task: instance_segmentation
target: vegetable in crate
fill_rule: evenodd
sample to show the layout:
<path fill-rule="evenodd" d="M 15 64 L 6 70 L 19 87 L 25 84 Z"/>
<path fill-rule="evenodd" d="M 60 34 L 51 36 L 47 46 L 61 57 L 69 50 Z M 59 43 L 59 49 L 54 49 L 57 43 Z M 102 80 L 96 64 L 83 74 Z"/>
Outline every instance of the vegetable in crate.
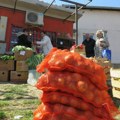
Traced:
<path fill-rule="evenodd" d="M 41 63 L 44 58 L 44 55 L 42 54 L 34 54 L 26 60 L 26 64 L 27 63 L 30 70 L 32 69 L 36 69 L 36 66 Z"/>
<path fill-rule="evenodd" d="M 2 55 L 0 58 L 2 60 L 14 60 L 15 57 L 12 55 Z"/>
<path fill-rule="evenodd" d="M 13 54 L 15 52 L 28 50 L 34 51 L 33 50 L 32 48 L 19 45 L 18 45 L 12 48 L 12 50 Z"/>

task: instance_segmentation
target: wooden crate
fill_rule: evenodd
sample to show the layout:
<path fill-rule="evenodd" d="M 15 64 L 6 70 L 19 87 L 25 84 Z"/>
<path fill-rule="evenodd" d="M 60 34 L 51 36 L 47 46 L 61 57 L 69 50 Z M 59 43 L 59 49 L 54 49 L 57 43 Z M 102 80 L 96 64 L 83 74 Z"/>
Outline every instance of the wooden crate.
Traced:
<path fill-rule="evenodd" d="M 107 78 L 107 80 L 111 80 L 111 77 L 109 72 L 107 73 L 105 73 Z"/>
<path fill-rule="evenodd" d="M 83 48 L 76 48 L 70 51 L 72 52 L 76 52 L 80 54 L 81 55 L 86 56 L 85 47 L 84 45 Z"/>
<path fill-rule="evenodd" d="M 31 50 L 27 50 L 23 51 L 19 51 L 14 53 L 15 59 L 16 60 L 20 61 L 27 60 L 27 58 L 31 57 L 33 55 L 33 51 Z"/>
<path fill-rule="evenodd" d="M 109 67 L 110 69 L 112 65 L 110 61 L 109 61 L 104 58 L 98 58 L 100 59 L 96 59 L 96 63 L 104 67 Z"/>
<path fill-rule="evenodd" d="M 26 61 L 16 61 L 16 71 L 28 71 L 28 63 L 27 65 Z"/>
<path fill-rule="evenodd" d="M 120 69 L 115 69 L 111 68 L 110 71 L 111 77 L 118 78 L 120 78 Z"/>
<path fill-rule="evenodd" d="M 106 75 L 107 80 L 110 80 L 111 78 L 110 70 L 112 66 L 111 61 L 109 61 L 105 58 L 89 58 L 99 65 L 102 66 Z"/>
<path fill-rule="evenodd" d="M 109 74 L 108 73 L 110 74 L 110 69 L 109 67 L 107 68 L 108 67 L 104 68 L 104 69 L 105 74 Z"/>
<path fill-rule="evenodd" d="M 120 88 L 120 78 L 111 78 L 111 84 L 113 87 Z"/>
<path fill-rule="evenodd" d="M 113 87 L 112 90 L 113 97 L 120 99 L 120 88 Z"/>
<path fill-rule="evenodd" d="M 4 70 L 0 70 L 0 82 L 7 82 L 9 79 L 9 71 Z"/>
<path fill-rule="evenodd" d="M 28 75 L 28 71 L 10 71 L 10 82 L 17 83 L 27 83 Z"/>
<path fill-rule="evenodd" d="M 112 87 L 113 87 L 112 91 L 113 97 L 120 99 L 120 78 L 115 77 L 117 78 L 113 77 L 115 78 L 113 78 L 112 76 L 111 83 Z"/>
<path fill-rule="evenodd" d="M 15 68 L 15 61 L 13 60 L 0 60 L 0 70 L 14 70 Z"/>

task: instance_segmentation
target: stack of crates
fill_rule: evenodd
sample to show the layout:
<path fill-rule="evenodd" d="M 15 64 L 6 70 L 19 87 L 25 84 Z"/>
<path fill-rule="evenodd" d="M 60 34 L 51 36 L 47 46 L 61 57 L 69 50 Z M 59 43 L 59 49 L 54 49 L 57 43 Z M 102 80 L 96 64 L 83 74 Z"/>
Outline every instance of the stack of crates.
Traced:
<path fill-rule="evenodd" d="M 28 75 L 28 66 L 26 62 L 27 59 L 32 56 L 33 52 L 34 51 L 28 50 L 24 50 L 26 51 L 19 51 L 14 53 L 15 59 L 15 70 L 10 72 L 10 81 L 14 83 L 27 83 Z"/>
<path fill-rule="evenodd" d="M 105 58 L 92 58 L 93 60 L 94 61 L 98 64 L 102 66 L 106 75 L 107 79 L 107 80 L 111 80 L 110 70 L 112 66 L 111 61 L 110 61 Z"/>
<path fill-rule="evenodd" d="M 15 70 L 14 71 L 10 71 L 10 82 L 17 83 L 27 83 L 28 75 L 28 64 L 27 66 L 26 61 L 18 61 L 18 59 L 15 63 Z"/>
<path fill-rule="evenodd" d="M 0 82 L 8 82 L 10 79 L 9 80 L 10 76 L 10 71 L 15 70 L 15 61 L 13 60 L 0 60 Z"/>
<path fill-rule="evenodd" d="M 110 72 L 111 76 L 111 81 L 112 89 L 112 93 L 113 97 L 120 99 L 120 69 L 115 69 L 111 68 Z"/>
<path fill-rule="evenodd" d="M 72 52 L 76 52 L 85 57 L 86 57 L 85 46 L 84 45 L 80 45 L 83 47 L 77 46 L 73 49 L 69 50 Z"/>

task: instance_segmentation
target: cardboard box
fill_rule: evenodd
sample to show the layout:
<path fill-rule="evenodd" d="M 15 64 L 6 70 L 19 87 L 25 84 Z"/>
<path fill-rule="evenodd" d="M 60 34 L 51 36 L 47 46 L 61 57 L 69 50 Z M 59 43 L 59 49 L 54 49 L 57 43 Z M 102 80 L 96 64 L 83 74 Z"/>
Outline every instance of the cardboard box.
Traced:
<path fill-rule="evenodd" d="M 110 70 L 112 65 L 111 62 L 112 61 L 109 61 L 105 58 L 93 58 L 93 61 L 100 65 L 101 66 L 102 66 L 106 75 L 107 80 L 110 80 L 111 78 Z"/>
<path fill-rule="evenodd" d="M 107 73 L 106 74 L 107 80 L 111 80 L 111 77 L 109 72 Z"/>
<path fill-rule="evenodd" d="M 4 70 L 2 71 L 1 69 L 0 74 L 0 82 L 7 82 L 9 79 L 9 71 Z"/>
<path fill-rule="evenodd" d="M 79 47 L 72 50 L 70 51 L 72 52 L 76 52 L 80 54 L 81 55 L 86 56 L 85 47 L 83 45 L 83 48 L 81 48 Z"/>
<path fill-rule="evenodd" d="M 106 74 L 108 74 L 109 73 L 110 75 L 110 68 L 104 68 L 105 75 Z"/>
<path fill-rule="evenodd" d="M 113 97 L 120 99 L 120 88 L 113 87 L 112 90 Z"/>
<path fill-rule="evenodd" d="M 0 70 L 14 70 L 15 68 L 15 61 L 13 60 L 0 60 Z"/>
<path fill-rule="evenodd" d="M 24 51 L 19 51 L 14 53 L 15 59 L 16 60 L 20 61 L 24 60 L 28 60 L 26 59 L 30 57 L 33 55 L 33 51 L 31 50 L 26 50 Z"/>
<path fill-rule="evenodd" d="M 120 88 L 120 78 L 112 78 L 111 80 L 111 84 L 113 87 Z"/>
<path fill-rule="evenodd" d="M 27 65 L 26 61 L 16 61 L 16 71 L 28 71 L 28 63 Z"/>
<path fill-rule="evenodd" d="M 111 61 L 109 61 L 105 58 L 95 58 L 94 61 L 98 64 L 104 67 L 109 67 L 110 69 L 112 65 Z"/>
<path fill-rule="evenodd" d="M 27 83 L 28 76 L 28 72 L 26 71 L 10 71 L 10 82 L 17 83 Z"/>
<path fill-rule="evenodd" d="M 111 68 L 110 71 L 111 77 L 116 78 L 120 78 L 120 69 L 115 69 Z"/>

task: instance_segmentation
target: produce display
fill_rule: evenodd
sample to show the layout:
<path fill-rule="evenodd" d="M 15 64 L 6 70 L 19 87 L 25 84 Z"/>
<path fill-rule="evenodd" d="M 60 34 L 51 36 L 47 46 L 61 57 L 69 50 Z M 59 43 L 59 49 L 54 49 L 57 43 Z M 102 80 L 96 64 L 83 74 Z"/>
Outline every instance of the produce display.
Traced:
<path fill-rule="evenodd" d="M 86 56 L 85 48 L 86 47 L 82 44 L 78 45 L 73 45 L 70 50 L 72 52 L 77 52 L 81 55 Z"/>
<path fill-rule="evenodd" d="M 112 92 L 113 97 L 114 97 L 118 99 L 120 99 L 120 69 L 116 68 L 115 70 L 115 68 L 111 68 L 110 70 L 111 78 Z"/>
<path fill-rule="evenodd" d="M 41 97 L 40 95 L 40 99 L 42 102 L 34 112 L 34 120 L 88 120 L 114 120 L 114 116 L 119 113 L 118 109 L 117 109 L 107 91 L 108 87 L 106 83 L 106 76 L 103 67 L 99 65 L 92 60 L 86 58 L 75 52 L 71 52 L 67 50 L 62 50 L 55 48 L 53 48 L 40 64 L 37 67 L 37 71 L 41 73 L 42 72 L 46 72 L 40 76 L 37 83 L 36 82 L 36 87 L 40 90 L 44 91 Z"/>
<path fill-rule="evenodd" d="M 2 55 L 1 57 L 0 55 L 0 60 L 5 60 L 3 61 L 10 60 L 14 60 L 14 56 L 12 55 Z"/>
<path fill-rule="evenodd" d="M 13 54 L 14 52 L 15 60 L 25 60 L 33 55 L 33 49 L 32 48 L 19 45 L 15 46 L 12 50 Z"/>
<path fill-rule="evenodd" d="M 31 50 L 32 52 L 32 48 L 19 45 L 18 45 L 12 48 L 12 50 L 13 54 L 15 52 L 27 50 Z"/>
<path fill-rule="evenodd" d="M 89 58 L 92 60 L 103 67 L 105 73 L 108 81 L 109 80 L 111 79 L 110 70 L 112 66 L 111 61 L 110 61 L 106 58 L 97 58 L 93 57 L 95 58 Z"/>
<path fill-rule="evenodd" d="M 32 69 L 36 69 L 36 66 L 44 59 L 44 55 L 42 54 L 34 54 L 26 60 L 27 65 L 28 63 L 29 70 Z"/>

